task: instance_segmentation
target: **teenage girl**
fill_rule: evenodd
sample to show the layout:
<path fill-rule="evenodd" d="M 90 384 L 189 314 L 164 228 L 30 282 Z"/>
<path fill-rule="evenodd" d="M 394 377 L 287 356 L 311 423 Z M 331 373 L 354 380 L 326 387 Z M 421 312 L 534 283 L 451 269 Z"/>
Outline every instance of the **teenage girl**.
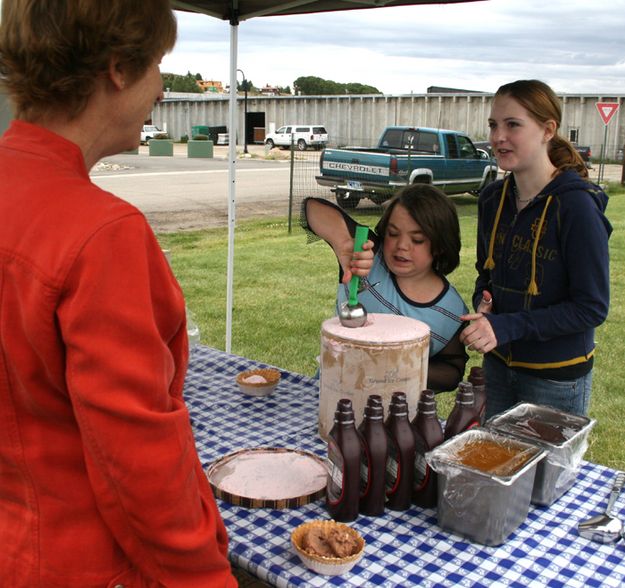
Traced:
<path fill-rule="evenodd" d="M 549 86 L 538 80 L 521 80 L 502 86 L 495 94 L 489 120 L 491 144 L 500 168 L 510 173 L 505 178 L 486 187 L 478 201 L 477 276 L 473 298 L 475 313 L 461 317 L 472 323 L 461 333 L 461 340 L 470 348 L 485 354 L 484 365 L 487 384 L 487 417 L 498 413 L 521 401 L 552 406 L 568 412 L 587 414 L 589 404 L 595 348 L 594 331 L 606 318 L 609 305 L 609 268 L 608 241 L 612 228 L 604 214 L 608 198 L 599 187 L 589 182 L 586 166 L 573 146 L 557 133 L 561 123 L 561 104 Z"/>

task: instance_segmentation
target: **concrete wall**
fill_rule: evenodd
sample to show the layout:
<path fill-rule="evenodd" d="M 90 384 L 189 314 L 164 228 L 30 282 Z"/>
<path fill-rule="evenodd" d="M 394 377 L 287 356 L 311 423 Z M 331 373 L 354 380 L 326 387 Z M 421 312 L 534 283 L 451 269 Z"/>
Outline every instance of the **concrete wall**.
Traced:
<path fill-rule="evenodd" d="M 487 122 L 492 96 L 488 94 L 410 94 L 412 95 L 316 96 L 247 97 L 247 113 L 264 113 L 266 129 L 277 128 L 285 124 L 322 124 L 327 127 L 332 145 L 352 145 L 373 146 L 386 126 L 398 124 L 447 128 L 466 132 L 475 140 L 486 140 L 488 136 Z M 604 140 L 605 127 L 597 111 L 596 102 L 618 102 L 621 106 L 608 127 L 607 157 L 614 158 L 625 142 L 625 108 L 622 104 L 625 96 L 577 95 L 560 95 L 563 105 L 563 121 L 561 133 L 568 138 L 572 130 L 577 132 L 579 144 L 590 145 L 594 156 L 598 157 Z M 228 126 L 228 96 L 187 95 L 188 97 L 171 97 L 156 105 L 152 115 L 153 123 L 165 127 L 173 138 L 178 139 L 183 135 L 191 136 L 192 125 Z M 239 133 L 238 143 L 243 144 L 244 98 L 240 95 L 237 100 Z"/>
<path fill-rule="evenodd" d="M 487 120 L 493 95 L 477 94 L 416 94 L 396 96 L 348 96 L 248 97 L 247 113 L 264 113 L 266 129 L 292 123 L 326 125 L 332 145 L 374 145 L 382 131 L 388 125 L 414 125 L 447 128 L 466 132 L 475 140 L 486 140 L 488 135 Z M 596 102 L 617 102 L 620 106 L 607 128 L 606 157 L 614 158 L 625 143 L 625 96 L 579 95 L 562 95 L 563 115 L 562 134 L 567 137 L 576 129 L 579 144 L 591 146 L 595 158 L 600 156 L 606 128 L 597 111 Z M 191 136 L 191 127 L 195 125 L 228 126 L 228 96 L 191 95 L 192 97 L 172 97 L 155 106 L 152 115 L 153 122 L 169 132 L 177 140 L 183 135 Z M 5 131 L 11 117 L 10 106 L 6 96 L 0 92 L 0 133 Z M 239 132 L 238 143 L 243 144 L 244 101 L 242 96 L 237 99 Z"/>

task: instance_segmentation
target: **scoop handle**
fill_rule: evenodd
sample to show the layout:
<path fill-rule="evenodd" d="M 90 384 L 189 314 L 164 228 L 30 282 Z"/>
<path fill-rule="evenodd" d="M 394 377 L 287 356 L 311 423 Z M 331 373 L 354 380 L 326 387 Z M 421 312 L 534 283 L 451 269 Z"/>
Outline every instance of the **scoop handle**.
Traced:
<path fill-rule="evenodd" d="M 363 244 L 367 241 L 368 233 L 368 227 L 364 226 L 356 226 L 354 241 L 354 252 L 362 251 Z M 348 285 L 349 297 L 348 306 L 354 306 L 358 303 L 358 299 L 357 295 L 358 293 L 359 277 L 353 274 Z"/>
<path fill-rule="evenodd" d="M 613 485 L 606 508 L 606 514 L 610 516 L 613 507 L 616 501 L 622 490 L 625 483 L 625 472 L 617 472 Z"/>

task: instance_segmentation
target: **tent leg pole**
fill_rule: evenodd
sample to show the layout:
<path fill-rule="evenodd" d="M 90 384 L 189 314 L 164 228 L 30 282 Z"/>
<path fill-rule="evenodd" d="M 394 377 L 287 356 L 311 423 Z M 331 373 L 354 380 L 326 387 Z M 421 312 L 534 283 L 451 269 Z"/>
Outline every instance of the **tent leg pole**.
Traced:
<path fill-rule="evenodd" d="M 232 340 L 233 291 L 234 261 L 234 237 L 236 222 L 235 214 L 236 182 L 236 152 L 237 130 L 237 108 L 236 77 L 238 42 L 238 25 L 231 25 L 230 30 L 230 81 L 228 147 L 229 170 L 228 207 L 228 248 L 227 271 L 226 316 L 226 326 L 225 351 L 231 354 Z"/>

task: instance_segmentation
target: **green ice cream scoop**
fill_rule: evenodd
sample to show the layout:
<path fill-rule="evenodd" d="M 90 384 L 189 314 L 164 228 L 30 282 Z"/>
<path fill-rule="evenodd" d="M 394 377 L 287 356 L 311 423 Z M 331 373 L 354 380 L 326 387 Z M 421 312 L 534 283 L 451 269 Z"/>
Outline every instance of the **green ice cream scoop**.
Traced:
<path fill-rule="evenodd" d="M 355 328 L 362 327 L 366 323 L 367 315 L 366 309 L 358 301 L 358 290 L 360 279 L 357 275 L 352 275 L 348 287 L 349 297 L 347 302 L 342 304 L 339 310 L 339 318 L 342 325 L 346 327 Z M 368 228 L 363 226 L 357 226 L 354 241 L 354 252 L 362 251 L 363 244 L 367 241 L 368 233 Z"/>

